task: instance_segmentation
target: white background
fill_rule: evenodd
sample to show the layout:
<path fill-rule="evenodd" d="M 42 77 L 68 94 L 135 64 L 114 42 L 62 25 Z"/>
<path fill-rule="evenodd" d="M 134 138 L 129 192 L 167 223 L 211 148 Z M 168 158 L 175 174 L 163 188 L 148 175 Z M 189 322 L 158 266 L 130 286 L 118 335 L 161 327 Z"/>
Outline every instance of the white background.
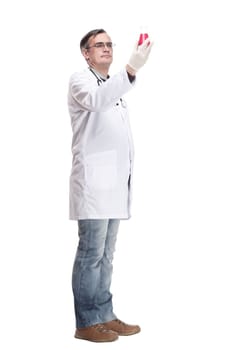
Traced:
<path fill-rule="evenodd" d="M 1 98 L 0 109 L 0 241 L 0 334 L 1 349 L 90 349 L 95 347 L 119 349 L 143 348 L 163 350 L 173 349 L 186 350 L 233 350 L 232 330 L 233 324 L 232 241 L 233 177 L 232 154 L 233 149 L 232 104 L 233 82 L 233 13 L 230 0 L 176 0 L 167 0 L 132 2 L 88 1 L 68 0 L 10 1 L 1 2 L 0 15 L 1 54 L 0 75 Z M 68 187 L 71 162 L 71 128 L 66 102 L 68 79 L 73 72 L 85 68 L 85 63 L 79 52 L 79 41 L 86 32 L 94 28 L 102 27 L 108 31 L 116 45 L 112 74 L 126 65 L 141 25 L 147 25 L 149 33 L 154 40 L 153 51 L 147 65 L 139 72 L 137 87 L 126 96 L 130 109 L 136 152 L 133 211 L 132 220 L 122 222 L 114 263 L 113 290 L 116 313 L 126 322 L 139 323 L 143 329 L 139 335 L 121 339 L 115 343 L 99 345 L 73 339 L 74 319 L 71 285 L 71 271 L 77 243 L 77 224 L 68 220 Z"/>

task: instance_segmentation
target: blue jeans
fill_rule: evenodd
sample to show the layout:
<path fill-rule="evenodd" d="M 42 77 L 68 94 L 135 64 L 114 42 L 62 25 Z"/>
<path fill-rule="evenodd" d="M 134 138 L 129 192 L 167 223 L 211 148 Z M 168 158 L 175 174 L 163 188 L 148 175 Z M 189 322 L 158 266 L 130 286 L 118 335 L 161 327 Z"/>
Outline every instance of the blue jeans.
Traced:
<path fill-rule="evenodd" d="M 78 220 L 79 234 L 79 242 L 73 268 L 72 281 L 76 321 L 76 327 L 81 328 L 110 321 L 117 318 L 113 312 L 112 297 L 110 290 L 112 275 L 112 263 L 115 246 L 120 220 L 113 219 L 101 220 L 88 220 Z"/>

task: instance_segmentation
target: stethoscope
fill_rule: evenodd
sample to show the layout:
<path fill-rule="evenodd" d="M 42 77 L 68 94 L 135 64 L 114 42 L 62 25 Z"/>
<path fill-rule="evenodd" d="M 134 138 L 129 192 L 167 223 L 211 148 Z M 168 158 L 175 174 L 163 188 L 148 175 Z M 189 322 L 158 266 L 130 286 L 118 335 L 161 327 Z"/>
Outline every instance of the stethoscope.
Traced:
<path fill-rule="evenodd" d="M 90 67 L 89 68 L 89 69 L 95 77 L 96 77 L 98 86 L 100 86 L 104 81 L 105 83 L 106 79 L 102 78 L 96 74 L 94 70 Z M 127 107 L 126 102 L 121 98 L 120 97 L 120 102 L 122 107 L 125 108 Z M 119 104 L 120 103 L 116 103 L 117 107 Z M 108 75 L 107 80 L 109 77 Z"/>
<path fill-rule="evenodd" d="M 95 77 L 96 77 L 98 86 L 99 86 L 105 81 L 107 80 L 103 78 L 102 78 L 96 74 L 94 70 L 90 67 L 89 68 L 89 69 Z"/>

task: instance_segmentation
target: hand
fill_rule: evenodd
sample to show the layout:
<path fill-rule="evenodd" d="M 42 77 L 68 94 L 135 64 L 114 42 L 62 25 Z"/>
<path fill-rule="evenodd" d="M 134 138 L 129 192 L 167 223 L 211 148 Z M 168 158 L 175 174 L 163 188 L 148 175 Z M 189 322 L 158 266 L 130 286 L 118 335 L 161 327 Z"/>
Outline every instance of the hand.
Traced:
<path fill-rule="evenodd" d="M 130 58 L 128 64 L 129 68 L 130 68 L 135 72 L 137 72 L 146 62 L 149 56 L 153 43 L 150 42 L 149 38 L 148 38 L 140 45 L 138 45 L 138 42 L 136 43 Z"/>

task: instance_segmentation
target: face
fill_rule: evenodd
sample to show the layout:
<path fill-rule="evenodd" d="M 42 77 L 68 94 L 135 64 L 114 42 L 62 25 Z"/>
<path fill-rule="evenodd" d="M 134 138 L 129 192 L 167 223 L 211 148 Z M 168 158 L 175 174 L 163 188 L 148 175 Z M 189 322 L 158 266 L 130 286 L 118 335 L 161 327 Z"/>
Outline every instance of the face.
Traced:
<path fill-rule="evenodd" d="M 108 33 L 100 33 L 102 34 L 98 34 L 94 37 L 91 37 L 88 42 L 88 48 L 82 50 L 82 53 L 85 58 L 90 66 L 97 69 L 108 69 L 111 64 L 113 60 L 113 51 L 112 47 L 109 47 L 111 42 L 111 38 L 106 34 Z M 105 43 L 103 47 L 102 48 L 101 43 Z M 106 44 L 107 43 L 108 43 L 108 47 Z"/>

